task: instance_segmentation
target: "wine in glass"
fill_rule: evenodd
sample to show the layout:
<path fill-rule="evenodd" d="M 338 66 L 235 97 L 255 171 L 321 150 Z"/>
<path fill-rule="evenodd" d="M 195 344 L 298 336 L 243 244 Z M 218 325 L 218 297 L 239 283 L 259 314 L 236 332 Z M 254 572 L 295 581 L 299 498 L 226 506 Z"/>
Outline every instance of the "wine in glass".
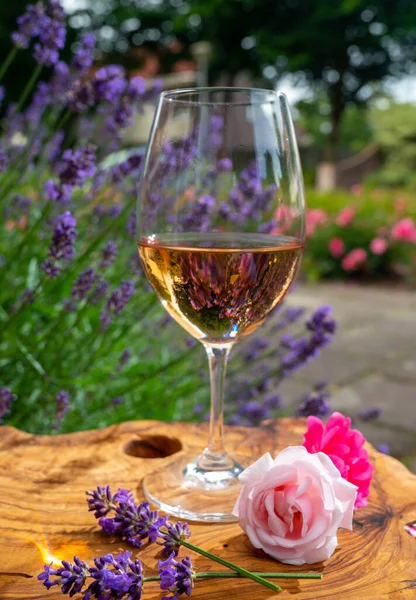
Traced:
<path fill-rule="evenodd" d="M 223 423 L 223 388 L 227 360 L 232 346 L 241 339 L 255 331 L 284 297 L 296 275 L 303 252 L 305 207 L 302 176 L 294 130 L 286 98 L 283 94 L 269 90 L 232 88 L 199 88 L 161 93 L 151 132 L 142 175 L 138 208 L 138 246 L 145 273 L 165 309 L 187 332 L 204 345 L 208 356 L 211 386 L 211 403 L 208 441 L 205 449 L 183 452 L 165 468 L 146 476 L 143 483 L 147 498 L 167 513 L 191 520 L 206 521 L 233 521 L 232 510 L 239 491 L 238 474 L 256 458 L 244 455 L 243 439 L 239 455 L 229 455 L 224 446 Z"/>

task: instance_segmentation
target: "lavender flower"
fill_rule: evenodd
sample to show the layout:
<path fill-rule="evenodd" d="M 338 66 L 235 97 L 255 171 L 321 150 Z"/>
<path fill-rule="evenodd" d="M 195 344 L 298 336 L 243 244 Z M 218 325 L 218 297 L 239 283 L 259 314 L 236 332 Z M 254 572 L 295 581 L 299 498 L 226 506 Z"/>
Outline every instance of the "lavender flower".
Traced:
<path fill-rule="evenodd" d="M 132 355 L 132 353 L 130 349 L 125 349 L 122 353 L 121 355 L 118 363 L 116 369 L 117 372 L 120 372 L 130 359 Z"/>
<path fill-rule="evenodd" d="M 123 310 L 133 294 L 135 287 L 135 283 L 131 280 L 124 280 L 121 284 L 111 295 L 106 304 L 106 309 L 100 313 L 100 320 L 106 328 L 112 321 L 112 314 L 120 314 Z"/>
<path fill-rule="evenodd" d="M 94 289 L 89 298 L 89 303 L 94 306 L 99 304 L 103 300 L 107 293 L 109 288 L 109 284 L 106 280 L 102 280 L 97 283 Z"/>
<path fill-rule="evenodd" d="M 63 419 L 64 419 L 69 409 L 69 394 L 65 391 L 60 391 L 56 396 L 56 406 L 55 421 L 52 425 L 52 429 L 58 430 L 61 427 Z"/>
<path fill-rule="evenodd" d="M 127 177 L 138 171 L 141 168 L 143 159 L 143 154 L 139 153 L 134 153 L 129 156 L 126 160 L 114 166 L 111 171 L 113 183 L 120 183 Z"/>
<path fill-rule="evenodd" d="M 134 210 L 130 212 L 127 222 L 126 226 L 126 230 L 131 236 L 135 236 L 136 230 L 136 211 Z"/>
<path fill-rule="evenodd" d="M 246 417 L 251 421 L 253 425 L 265 419 L 270 418 L 270 410 L 268 406 L 257 401 L 253 400 L 242 405 L 239 409 L 239 414 Z"/>
<path fill-rule="evenodd" d="M 61 586 L 62 593 L 67 594 L 71 597 L 78 593 L 83 593 L 83 600 L 90 600 L 94 597 L 98 600 L 141 600 L 143 584 L 142 563 L 138 560 L 131 561 L 131 552 L 120 552 L 116 557 L 110 554 L 94 559 L 95 566 L 91 567 L 75 556 L 73 564 L 67 561 L 62 560 L 62 566 L 54 570 L 51 565 L 44 565 L 44 571 L 37 577 L 48 590 L 55 585 Z M 87 579 L 93 580 L 86 588 Z"/>
<path fill-rule="evenodd" d="M 178 522 L 173 524 L 166 522 L 166 527 L 167 531 L 159 532 L 159 537 L 165 541 L 157 543 L 164 545 L 163 551 L 165 555 L 172 556 L 177 556 L 179 552 L 180 546 L 180 541 L 188 539 L 192 533 L 189 530 L 187 523 Z"/>
<path fill-rule="evenodd" d="M 60 271 L 60 266 L 55 264 L 56 261 L 62 260 L 69 261 L 74 257 L 75 252 L 74 243 L 77 236 L 76 224 L 76 220 L 69 211 L 57 217 L 55 221 L 55 226 L 52 238 L 52 242 L 49 248 L 49 259 L 40 266 L 48 276 L 52 278 L 56 277 Z"/>
<path fill-rule="evenodd" d="M 18 27 L 17 31 L 12 34 L 12 38 L 14 45 L 18 48 L 24 49 L 28 48 L 31 38 L 37 37 L 42 29 L 46 25 L 47 21 L 45 18 L 45 8 L 43 2 L 39 2 L 34 5 L 28 5 L 24 14 L 18 17 L 17 22 Z"/>
<path fill-rule="evenodd" d="M 380 452 L 384 454 L 390 454 L 390 447 L 387 443 L 383 443 L 376 446 L 376 449 Z"/>
<path fill-rule="evenodd" d="M 75 281 L 72 287 L 71 294 L 74 298 L 80 301 L 81 300 L 85 299 L 97 281 L 98 276 L 94 269 L 90 267 L 81 273 Z"/>
<path fill-rule="evenodd" d="M 115 534 L 119 535 L 132 545 L 139 548 L 143 545 L 143 540 L 147 539 L 151 543 L 155 543 L 159 535 L 159 529 L 166 524 L 166 517 L 158 517 L 158 511 L 150 511 L 149 503 L 144 502 L 136 506 L 131 492 L 127 490 L 119 489 L 113 497 L 109 486 L 105 487 L 99 487 L 94 491 L 88 491 L 87 495 L 91 497 L 87 499 L 90 511 L 94 510 L 95 517 L 99 519 L 99 524 L 102 528 L 104 532 L 111 535 Z M 114 512 L 115 517 L 107 517 L 109 512 Z"/>
<path fill-rule="evenodd" d="M 0 173 L 4 172 L 6 170 L 8 162 L 8 156 L 5 151 L 0 148 Z"/>
<path fill-rule="evenodd" d="M 44 565 L 44 571 L 38 575 L 38 580 L 43 581 L 43 584 L 48 590 L 55 585 L 61 586 L 61 590 L 63 594 L 67 594 L 69 592 L 70 597 L 80 592 L 85 584 L 86 580 L 89 575 L 89 569 L 87 564 L 75 556 L 74 559 L 74 565 L 64 560 L 62 562 L 62 567 L 54 569 L 49 565 Z M 52 579 L 52 577 L 56 577 L 56 579 Z"/>
<path fill-rule="evenodd" d="M 319 383 L 310 394 L 305 396 L 300 406 L 298 406 L 295 412 L 295 416 L 314 416 L 323 417 L 328 416 L 331 412 L 331 407 L 328 401 L 329 401 L 330 395 L 326 387 L 322 387 Z"/>
<path fill-rule="evenodd" d="M 158 564 L 160 572 L 160 590 L 172 592 L 172 596 L 164 596 L 163 600 L 169 598 L 172 600 L 177 600 L 181 594 L 191 595 L 196 575 L 192 567 L 191 559 L 188 557 L 183 558 L 180 562 L 175 560 L 173 552 L 166 561 L 159 561 Z"/>
<path fill-rule="evenodd" d="M 79 46 L 74 55 L 70 66 L 83 75 L 93 65 L 94 57 L 94 52 L 96 41 L 96 36 L 92 33 L 85 33 L 81 39 Z"/>
<path fill-rule="evenodd" d="M 13 44 L 18 48 L 28 48 L 29 44 L 32 39 L 38 39 L 34 46 L 34 58 L 38 63 L 49 67 L 57 63 L 59 56 L 59 51 L 64 47 L 66 38 L 65 14 L 63 9 L 59 2 L 54 0 L 49 0 L 45 3 L 39 2 L 35 5 L 29 5 L 25 13 L 18 18 L 17 22 L 18 28 L 12 35 Z"/>
<path fill-rule="evenodd" d="M 102 257 L 99 263 L 99 269 L 107 269 L 114 261 L 116 257 L 117 253 L 117 246 L 114 241 L 108 241 L 102 251 Z"/>
<path fill-rule="evenodd" d="M 3 423 L 3 417 L 11 412 L 11 406 L 14 396 L 10 389 L 6 387 L 0 387 L 0 424 Z"/>
<path fill-rule="evenodd" d="M 72 150 L 68 149 L 63 154 L 62 159 L 58 167 L 58 171 L 61 185 L 82 186 L 88 178 L 93 176 L 96 170 L 95 157 L 95 148 L 91 145 Z"/>
<path fill-rule="evenodd" d="M 321 349 L 325 348 L 332 340 L 336 330 L 336 324 L 331 315 L 332 308 L 328 306 L 324 306 L 317 309 L 308 320 L 306 325 L 311 334 L 309 337 L 296 338 L 290 334 L 285 334 L 281 339 L 281 349 L 283 353 L 281 358 L 282 368 L 281 378 L 290 374 L 297 370 L 319 355 Z"/>
<path fill-rule="evenodd" d="M 363 410 L 359 412 L 358 417 L 363 421 L 369 421 L 377 419 L 381 414 L 382 414 L 383 410 L 381 407 L 375 406 Z"/>
<path fill-rule="evenodd" d="M 269 347 L 270 343 L 267 339 L 258 337 L 254 338 L 248 342 L 245 348 L 243 349 L 242 354 L 245 362 L 251 362 L 256 359 Z"/>

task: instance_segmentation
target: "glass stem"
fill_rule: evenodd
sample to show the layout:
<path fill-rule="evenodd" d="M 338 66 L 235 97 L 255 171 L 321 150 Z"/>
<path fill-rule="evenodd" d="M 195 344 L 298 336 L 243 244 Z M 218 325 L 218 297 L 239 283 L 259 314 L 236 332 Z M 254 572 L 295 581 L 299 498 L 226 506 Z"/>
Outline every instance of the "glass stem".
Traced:
<path fill-rule="evenodd" d="M 207 463 L 211 462 L 214 469 L 220 467 L 222 463 L 228 463 L 227 456 L 224 445 L 223 419 L 224 407 L 224 386 L 227 361 L 231 347 L 230 345 L 222 347 L 213 347 L 205 344 L 209 365 L 211 393 L 210 420 L 210 424 L 208 445 L 203 453 L 205 468 L 210 468 Z"/>

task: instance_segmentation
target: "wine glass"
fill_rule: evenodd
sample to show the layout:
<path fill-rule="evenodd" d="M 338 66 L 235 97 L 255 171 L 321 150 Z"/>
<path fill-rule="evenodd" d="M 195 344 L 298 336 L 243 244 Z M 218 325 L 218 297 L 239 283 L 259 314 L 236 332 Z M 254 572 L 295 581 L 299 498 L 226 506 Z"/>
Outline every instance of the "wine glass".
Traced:
<path fill-rule="evenodd" d="M 141 180 L 138 207 L 138 248 L 145 273 L 165 309 L 192 336 L 204 345 L 208 357 L 211 387 L 211 404 L 208 442 L 205 448 L 181 452 L 168 466 L 145 477 L 143 484 L 145 496 L 165 512 L 188 520 L 205 521 L 234 521 L 232 512 L 239 490 L 238 474 L 256 458 L 244 454 L 244 442 L 242 438 L 240 455 L 230 456 L 225 449 L 223 431 L 223 387 L 228 356 L 234 344 L 257 329 L 264 321 L 268 313 L 283 299 L 296 275 L 303 254 L 305 209 L 302 174 L 294 130 L 286 97 L 275 91 L 245 88 L 197 88 L 164 92 L 160 97 L 151 131 Z"/>

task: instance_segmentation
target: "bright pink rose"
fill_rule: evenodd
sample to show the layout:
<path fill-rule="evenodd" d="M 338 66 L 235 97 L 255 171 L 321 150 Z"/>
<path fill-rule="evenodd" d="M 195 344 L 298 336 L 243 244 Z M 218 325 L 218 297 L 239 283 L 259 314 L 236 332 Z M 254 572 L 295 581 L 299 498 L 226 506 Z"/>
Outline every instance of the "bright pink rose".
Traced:
<path fill-rule="evenodd" d="M 369 461 L 367 452 L 363 447 L 365 440 L 364 436 L 357 430 L 350 429 L 351 419 L 343 416 L 340 412 L 333 412 L 325 426 L 319 418 L 312 416 L 308 417 L 307 423 L 308 429 L 304 436 L 303 446 L 311 453 L 322 452 L 329 456 L 334 464 L 340 472 L 342 477 L 359 488 L 355 504 L 356 509 L 367 505 L 367 499 L 374 468 Z"/>
<path fill-rule="evenodd" d="M 318 225 L 324 225 L 327 223 L 328 219 L 327 213 L 322 209 L 308 209 L 306 213 L 306 235 L 309 236 L 313 234 L 315 230 Z"/>
<path fill-rule="evenodd" d="M 269 555 L 283 563 L 298 565 L 326 560 L 331 556 L 337 545 L 337 529 L 341 527 L 352 529 L 353 508 L 358 488 L 344 480 L 329 458 L 323 453 L 309 454 L 303 446 L 287 448 L 278 454 L 274 461 L 268 452 L 238 476 L 243 486 L 232 513 L 238 517 L 240 525 L 247 535 L 254 547 L 262 549 Z"/>
<path fill-rule="evenodd" d="M 367 251 L 361 248 L 357 248 L 350 251 L 343 259 L 341 263 L 342 268 L 346 271 L 353 271 L 357 270 L 364 264 L 367 259 Z"/>
<path fill-rule="evenodd" d="M 407 241 L 416 242 L 416 227 L 412 218 L 410 217 L 406 217 L 397 222 L 393 227 L 391 231 L 391 235 L 392 239 L 397 240 L 402 240 Z"/>
<path fill-rule="evenodd" d="M 347 207 L 339 212 L 339 213 L 336 219 L 336 224 L 341 227 L 345 227 L 349 225 L 352 221 L 355 215 L 355 208 L 351 206 L 352 207 Z"/>
<path fill-rule="evenodd" d="M 387 249 L 388 245 L 388 243 L 386 239 L 379 237 L 377 237 L 370 241 L 370 248 L 371 252 L 375 255 L 380 255 L 384 254 Z"/>
<path fill-rule="evenodd" d="M 330 240 L 328 244 L 329 252 L 333 258 L 340 258 L 345 252 L 345 245 L 343 239 L 338 237 L 335 237 Z"/>

